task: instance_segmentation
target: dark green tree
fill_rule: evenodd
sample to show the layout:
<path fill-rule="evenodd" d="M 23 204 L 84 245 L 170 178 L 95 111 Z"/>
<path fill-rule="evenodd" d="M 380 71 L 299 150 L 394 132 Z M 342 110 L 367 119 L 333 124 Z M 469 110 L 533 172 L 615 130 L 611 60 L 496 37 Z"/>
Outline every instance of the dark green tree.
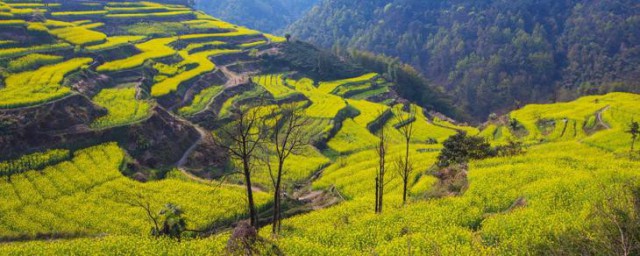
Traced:
<path fill-rule="evenodd" d="M 640 126 L 638 122 L 636 121 L 631 121 L 629 130 L 627 131 L 626 132 L 630 134 L 632 138 L 631 147 L 631 151 L 635 151 L 634 150 L 635 143 L 640 133 Z"/>
<path fill-rule="evenodd" d="M 183 212 L 180 207 L 171 203 L 167 203 L 164 207 L 159 213 L 160 219 L 162 224 L 159 228 L 155 227 L 152 230 L 152 234 L 155 236 L 166 236 L 180 240 L 182 234 L 186 229 L 186 219 L 182 216 Z"/>
<path fill-rule="evenodd" d="M 441 167 L 446 167 L 455 164 L 459 164 L 466 163 L 470 160 L 475 159 L 481 159 L 497 155 L 496 152 L 484 138 L 475 136 L 467 136 L 467 134 L 463 132 L 459 132 L 458 134 L 450 137 L 444 141 L 443 146 L 444 146 L 438 158 L 438 165 Z"/>
<path fill-rule="evenodd" d="M 511 118 L 509 122 L 509 126 L 512 131 L 515 131 L 519 129 L 520 128 L 520 124 L 518 120 L 514 118 Z"/>

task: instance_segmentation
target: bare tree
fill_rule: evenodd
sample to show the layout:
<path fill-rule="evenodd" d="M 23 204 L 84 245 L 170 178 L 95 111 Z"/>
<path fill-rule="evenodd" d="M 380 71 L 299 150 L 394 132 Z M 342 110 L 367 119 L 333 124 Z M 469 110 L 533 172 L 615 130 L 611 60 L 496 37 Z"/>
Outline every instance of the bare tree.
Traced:
<path fill-rule="evenodd" d="M 220 128 L 214 136 L 216 144 L 229 152 L 230 156 L 242 163 L 242 171 L 245 181 L 251 226 L 257 227 L 258 223 L 258 217 L 253 196 L 251 177 L 252 163 L 256 149 L 264 140 L 264 133 L 261 120 L 262 118 L 259 113 L 261 108 L 257 107 L 252 108 L 240 107 L 232 110 L 233 121 L 229 124 Z"/>
<path fill-rule="evenodd" d="M 142 192 L 139 192 L 134 195 L 129 200 L 124 202 L 124 203 L 134 207 L 142 208 L 154 226 L 152 228 L 151 233 L 153 234 L 157 231 L 161 229 L 158 220 L 159 216 L 156 215 L 152 209 L 151 203 L 151 199 L 143 194 Z"/>
<path fill-rule="evenodd" d="M 403 119 L 402 115 L 396 115 L 396 119 L 398 127 L 398 129 L 403 137 L 405 145 L 405 151 L 403 156 L 399 156 L 395 163 L 396 165 L 396 170 L 401 178 L 403 183 L 403 205 L 406 204 L 408 191 L 408 186 L 409 180 L 414 170 L 413 163 L 410 156 L 410 143 L 412 139 L 414 131 L 414 125 L 416 116 L 414 108 L 409 105 L 409 114 L 408 119 Z"/>
<path fill-rule="evenodd" d="M 376 185 L 376 202 L 375 213 L 382 213 L 383 207 L 383 200 L 385 181 L 386 162 L 387 140 L 385 134 L 385 129 L 384 127 L 378 132 L 379 142 L 376 148 L 376 152 L 378 156 L 379 164 L 377 168 L 376 179 L 375 177 Z"/>
<path fill-rule="evenodd" d="M 308 123 L 308 119 L 305 118 L 295 104 L 287 104 L 282 106 L 277 110 L 272 110 L 273 123 L 271 127 L 271 139 L 273 151 L 267 148 L 265 155 L 266 162 L 274 189 L 274 203 L 272 223 L 272 234 L 277 236 L 281 227 L 281 209 L 282 190 L 282 179 L 285 174 L 284 165 L 288 157 L 299 150 L 308 143 L 305 138 L 303 131 L 304 126 Z M 271 164 L 271 153 L 275 154 L 277 167 L 275 171 Z"/>

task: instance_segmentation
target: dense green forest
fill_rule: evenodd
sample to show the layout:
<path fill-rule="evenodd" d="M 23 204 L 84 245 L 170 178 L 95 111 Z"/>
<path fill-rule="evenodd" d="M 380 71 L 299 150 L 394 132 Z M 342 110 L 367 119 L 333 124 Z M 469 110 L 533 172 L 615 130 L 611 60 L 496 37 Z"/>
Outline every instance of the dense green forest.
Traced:
<path fill-rule="evenodd" d="M 443 87 L 453 96 L 456 104 L 478 119 L 482 119 L 493 112 L 503 113 L 507 110 L 531 102 L 550 102 L 570 100 L 579 96 L 616 91 L 639 91 L 640 37 L 637 32 L 640 28 L 640 6 L 637 1 L 627 0 L 598 1 L 556 0 L 517 1 L 505 0 L 462 1 L 384 0 L 325 0 L 288 28 L 294 37 L 328 48 L 341 49 L 355 48 L 395 57 L 417 68 L 434 85 Z"/>
<path fill-rule="evenodd" d="M 196 0 L 196 7 L 210 14 L 233 23 L 268 32 L 272 32 L 280 30 L 284 28 L 298 19 L 318 1 L 316 0 L 222 0 L 218 1 L 204 0 Z"/>

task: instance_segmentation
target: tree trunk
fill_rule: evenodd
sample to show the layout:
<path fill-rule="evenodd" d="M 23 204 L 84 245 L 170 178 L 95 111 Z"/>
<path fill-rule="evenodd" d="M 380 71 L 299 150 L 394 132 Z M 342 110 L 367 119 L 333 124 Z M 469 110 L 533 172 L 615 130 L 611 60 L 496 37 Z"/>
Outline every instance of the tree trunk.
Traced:
<path fill-rule="evenodd" d="M 379 164 L 378 171 L 376 179 L 376 213 L 381 213 L 383 210 L 383 204 L 384 186 L 385 164 L 385 157 L 386 153 L 385 144 L 385 140 L 384 127 L 380 132 L 380 143 L 378 149 Z"/>
<path fill-rule="evenodd" d="M 245 158 L 244 157 L 243 162 L 244 173 L 246 185 L 247 190 L 248 204 L 250 216 L 250 225 L 257 228 L 258 227 L 257 218 L 257 214 L 253 197 L 252 185 L 251 181 L 250 172 L 249 159 Z"/>
<path fill-rule="evenodd" d="M 384 186 L 384 168 L 382 168 L 379 184 L 380 185 L 379 192 L 379 201 L 378 199 L 379 207 L 379 213 L 381 213 L 383 209 L 383 198 L 384 192 L 383 194 Z"/>
<path fill-rule="evenodd" d="M 403 205 L 405 205 L 406 204 L 407 192 L 409 176 L 410 175 L 409 170 L 409 163 L 410 143 L 410 138 L 406 138 L 406 148 L 405 155 L 403 184 Z"/>
<path fill-rule="evenodd" d="M 385 168 L 385 160 L 384 143 L 381 139 L 380 150 L 380 168 L 379 187 L 378 191 L 379 197 L 378 204 L 379 204 L 378 208 L 380 214 L 381 213 L 383 209 L 384 182 Z M 384 134 L 383 137 L 384 139 Z"/>
<path fill-rule="evenodd" d="M 274 193 L 274 204 L 273 208 L 272 225 L 272 235 L 278 234 L 277 233 L 278 213 L 279 211 L 279 192 L 280 192 L 278 187 L 276 187 Z"/>
<path fill-rule="evenodd" d="M 275 186 L 274 199 L 274 209 L 272 221 L 272 234 L 277 234 L 279 230 L 279 224 L 281 217 L 281 184 L 283 165 L 283 161 L 281 160 L 278 167 L 278 172 Z"/>
<path fill-rule="evenodd" d="M 406 177 L 403 181 L 404 185 L 403 183 L 403 205 L 407 204 L 406 203 L 407 197 L 407 195 L 408 180 Z"/>
<path fill-rule="evenodd" d="M 379 211 L 379 180 L 377 176 L 375 179 L 375 212 L 378 213 Z M 379 174 L 375 175 L 378 176 L 378 175 Z"/>

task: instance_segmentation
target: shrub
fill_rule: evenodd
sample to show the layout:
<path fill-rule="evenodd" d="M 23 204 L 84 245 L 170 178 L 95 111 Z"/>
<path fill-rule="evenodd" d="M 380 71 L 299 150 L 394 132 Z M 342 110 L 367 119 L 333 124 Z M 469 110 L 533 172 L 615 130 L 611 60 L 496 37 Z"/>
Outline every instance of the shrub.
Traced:
<path fill-rule="evenodd" d="M 519 155 L 523 153 L 524 153 L 523 143 L 518 141 L 510 140 L 509 140 L 507 144 L 496 147 L 496 151 L 497 155 L 502 156 L 512 156 Z"/>
<path fill-rule="evenodd" d="M 438 158 L 438 165 L 441 167 L 446 167 L 455 164 L 467 163 L 469 160 L 476 159 L 481 159 L 497 155 L 494 149 L 492 149 L 490 145 L 484 138 L 475 136 L 467 136 L 466 133 L 460 132 L 444 141 L 443 146 L 444 146 Z"/>
<path fill-rule="evenodd" d="M 161 223 L 162 223 L 161 227 L 154 227 L 152 230 L 152 235 L 157 236 L 166 236 L 180 240 L 183 232 L 186 230 L 186 219 L 182 216 L 183 212 L 180 207 L 172 203 L 168 203 L 159 213 L 162 219 Z"/>

